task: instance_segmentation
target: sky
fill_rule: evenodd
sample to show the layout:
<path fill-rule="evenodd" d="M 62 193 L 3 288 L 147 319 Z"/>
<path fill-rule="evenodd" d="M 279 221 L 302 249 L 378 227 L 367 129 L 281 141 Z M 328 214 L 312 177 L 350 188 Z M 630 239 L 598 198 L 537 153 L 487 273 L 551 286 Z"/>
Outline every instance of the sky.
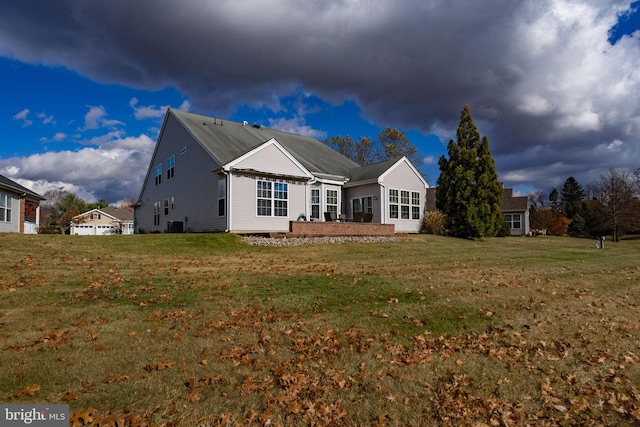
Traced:
<path fill-rule="evenodd" d="M 433 187 L 439 174 L 437 162 L 456 132 L 463 106 L 468 104 L 481 136 L 487 136 L 500 181 L 520 194 L 559 188 L 572 175 L 584 188 L 612 167 L 630 171 L 640 168 L 640 0 L 375 0 L 138 0 L 134 2 L 119 0 L 0 0 L 0 173 L 42 195 L 55 188 L 72 192 L 89 203 L 103 198 L 112 204 L 138 197 L 168 107 L 235 121 L 246 121 L 323 140 L 330 136 L 375 137 L 386 125 L 403 130 L 425 159 L 421 171 Z"/>

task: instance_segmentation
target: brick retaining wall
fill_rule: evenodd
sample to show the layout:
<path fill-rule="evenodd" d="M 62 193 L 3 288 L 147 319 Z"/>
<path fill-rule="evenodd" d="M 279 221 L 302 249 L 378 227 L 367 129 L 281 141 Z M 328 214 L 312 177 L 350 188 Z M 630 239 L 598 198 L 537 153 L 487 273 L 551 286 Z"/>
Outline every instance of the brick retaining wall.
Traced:
<path fill-rule="evenodd" d="M 309 221 L 290 221 L 288 236 L 300 236 L 304 237 L 319 236 L 394 236 L 395 232 L 395 226 L 391 224 L 365 223 L 359 222 L 331 222 Z"/>

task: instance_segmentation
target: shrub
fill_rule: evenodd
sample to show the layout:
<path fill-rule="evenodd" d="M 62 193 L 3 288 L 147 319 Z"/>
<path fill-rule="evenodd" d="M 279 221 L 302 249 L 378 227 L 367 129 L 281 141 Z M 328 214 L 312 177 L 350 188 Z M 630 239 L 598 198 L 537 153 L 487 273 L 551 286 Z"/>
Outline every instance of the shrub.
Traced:
<path fill-rule="evenodd" d="M 446 214 L 439 210 L 431 210 L 426 212 L 424 219 L 424 229 L 426 233 L 433 234 L 441 235 L 445 234 L 448 222 L 448 218 Z"/>

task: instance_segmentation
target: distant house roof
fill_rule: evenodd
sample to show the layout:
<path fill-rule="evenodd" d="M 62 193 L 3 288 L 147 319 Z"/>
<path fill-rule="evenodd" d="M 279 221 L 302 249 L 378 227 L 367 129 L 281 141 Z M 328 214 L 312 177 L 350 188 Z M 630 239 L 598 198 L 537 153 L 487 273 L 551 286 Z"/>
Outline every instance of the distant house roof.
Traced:
<path fill-rule="evenodd" d="M 503 199 L 501 205 L 501 212 L 523 212 L 528 210 L 529 206 L 529 198 L 526 196 L 513 196 L 513 189 L 509 188 L 503 188 Z M 426 200 L 427 210 L 436 210 L 436 188 L 427 188 Z"/>
<path fill-rule="evenodd" d="M 503 200 L 501 206 L 501 210 L 504 212 L 518 212 L 527 211 L 529 206 L 529 198 L 526 196 L 513 196 L 513 190 L 510 188 L 505 188 L 503 191 Z"/>
<path fill-rule="evenodd" d="M 173 109 L 169 110 L 200 143 L 220 165 L 225 165 L 273 138 L 296 158 L 308 171 L 317 176 L 323 175 L 349 177 L 352 169 L 360 166 L 314 138 L 271 129 L 265 127 L 228 121 Z"/>
<path fill-rule="evenodd" d="M 96 208 L 83 213 L 76 216 L 77 217 L 85 216 L 92 213 L 96 212 L 100 212 L 111 217 L 121 221 L 134 221 L 134 213 L 132 209 L 127 208 L 123 208 L 111 206 L 108 206 L 103 208 Z"/>
<path fill-rule="evenodd" d="M 0 174 L 0 187 L 13 192 L 26 195 L 29 199 L 34 199 L 37 201 L 45 200 L 45 198 L 23 186 Z"/>

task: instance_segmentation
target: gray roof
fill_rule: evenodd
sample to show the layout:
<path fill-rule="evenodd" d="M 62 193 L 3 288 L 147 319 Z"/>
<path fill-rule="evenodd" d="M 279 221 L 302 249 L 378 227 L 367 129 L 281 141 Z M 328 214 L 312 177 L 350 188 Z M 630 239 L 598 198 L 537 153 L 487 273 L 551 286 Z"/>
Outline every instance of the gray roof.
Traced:
<path fill-rule="evenodd" d="M 376 163 L 355 168 L 352 169 L 350 175 L 351 179 L 350 183 L 362 182 L 376 179 L 379 177 L 391 167 L 401 159 L 401 157 L 399 157 Z"/>
<path fill-rule="evenodd" d="M 0 188 L 5 188 L 3 189 L 9 190 L 15 193 L 26 194 L 30 199 L 34 199 L 39 201 L 41 200 L 45 200 L 45 198 L 23 186 L 0 174 Z"/>
<path fill-rule="evenodd" d="M 220 165 L 226 164 L 268 141 L 273 138 L 277 141 L 303 165 L 310 173 L 349 177 L 352 169 L 360 167 L 359 165 L 314 138 L 276 130 L 264 127 L 234 122 L 173 109 L 169 109 L 169 113 L 173 114 L 210 153 L 217 160 Z"/>

